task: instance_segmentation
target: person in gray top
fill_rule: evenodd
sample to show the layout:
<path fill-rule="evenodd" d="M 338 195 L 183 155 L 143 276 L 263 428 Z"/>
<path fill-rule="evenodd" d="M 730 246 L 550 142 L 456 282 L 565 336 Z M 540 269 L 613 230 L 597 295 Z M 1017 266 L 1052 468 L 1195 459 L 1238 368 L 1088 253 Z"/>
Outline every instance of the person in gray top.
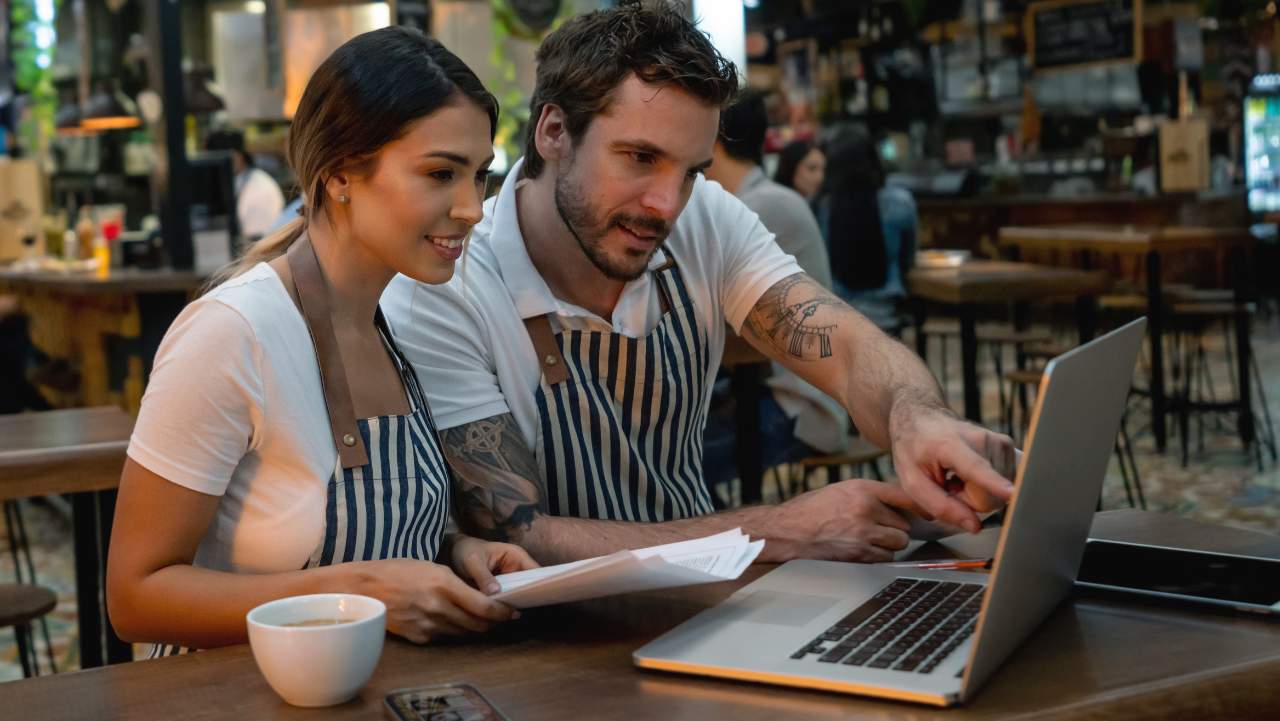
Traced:
<path fill-rule="evenodd" d="M 742 92 L 738 100 L 722 112 L 721 127 L 713 153 L 713 163 L 705 173 L 707 178 L 716 181 L 758 215 L 765 227 L 775 234 L 778 245 L 786 252 L 794 256 L 805 272 L 825 288 L 832 289 L 832 276 L 828 255 L 816 217 L 808 203 L 799 193 L 768 178 L 762 169 L 764 140 L 768 125 L 763 93 L 750 89 Z"/>
<path fill-rule="evenodd" d="M 832 289 L 832 275 L 826 245 L 809 204 L 799 193 L 767 178 L 761 166 L 768 120 L 762 92 L 746 89 L 734 104 L 722 111 L 721 127 L 706 176 L 722 185 L 757 215 L 782 249 L 793 256 L 808 275 L 825 288 Z M 835 400 L 775 362 L 768 382 L 771 392 L 761 398 L 762 459 L 766 466 L 795 460 L 810 455 L 837 453 L 848 449 L 849 417 Z M 733 406 L 727 378 L 718 379 L 704 438 L 704 470 L 706 481 L 712 485 L 729 481 L 735 474 Z"/>

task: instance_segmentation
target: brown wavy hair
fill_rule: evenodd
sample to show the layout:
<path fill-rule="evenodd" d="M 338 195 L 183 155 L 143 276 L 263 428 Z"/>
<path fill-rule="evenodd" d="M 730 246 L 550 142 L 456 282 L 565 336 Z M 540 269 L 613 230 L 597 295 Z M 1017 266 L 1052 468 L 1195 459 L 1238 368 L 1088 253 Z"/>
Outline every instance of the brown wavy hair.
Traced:
<path fill-rule="evenodd" d="M 288 137 L 287 158 L 305 198 L 300 217 L 249 246 L 242 257 L 215 273 L 207 287 L 211 288 L 261 263 L 281 256 L 315 219 L 324 217 L 325 185 L 332 176 L 340 171 L 372 172 L 371 162 L 383 146 L 401 137 L 413 122 L 444 107 L 460 95 L 477 104 L 489 116 L 491 140 L 496 129 L 499 105 L 472 70 L 445 46 L 415 30 L 393 26 L 357 35 L 334 51 L 314 72 L 302 94 Z"/>
<path fill-rule="evenodd" d="M 594 116 L 608 110 L 614 90 L 631 74 L 648 83 L 671 84 L 706 102 L 723 108 L 736 94 L 739 82 L 737 68 L 714 48 L 707 36 L 676 10 L 664 4 L 646 7 L 636 3 L 579 15 L 567 21 L 543 41 L 537 53 L 536 85 L 530 102 L 530 121 L 527 129 L 523 177 L 536 178 L 546 164 L 534 145 L 537 123 L 546 104 L 556 105 L 563 111 L 571 138 L 581 138 Z"/>

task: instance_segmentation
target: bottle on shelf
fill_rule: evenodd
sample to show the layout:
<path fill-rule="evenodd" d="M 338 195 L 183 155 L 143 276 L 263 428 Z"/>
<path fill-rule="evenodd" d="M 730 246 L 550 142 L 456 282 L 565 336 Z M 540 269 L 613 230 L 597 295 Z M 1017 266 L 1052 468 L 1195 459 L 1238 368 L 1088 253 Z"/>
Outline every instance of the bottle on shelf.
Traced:
<path fill-rule="evenodd" d="M 101 233 L 94 233 L 92 253 L 96 264 L 96 272 L 99 277 L 106 277 L 110 272 L 111 251 L 110 245 L 105 236 Z"/>
<path fill-rule="evenodd" d="M 79 252 L 78 259 L 84 259 L 93 258 L 94 239 L 97 234 L 96 225 L 93 221 L 90 206 L 82 205 L 79 209 L 75 229 L 77 237 L 77 245 Z"/>
<path fill-rule="evenodd" d="M 63 254 L 63 259 L 68 262 L 74 262 L 79 260 L 79 247 L 78 249 L 79 237 L 77 231 L 69 227 L 64 233 L 62 246 Z"/>

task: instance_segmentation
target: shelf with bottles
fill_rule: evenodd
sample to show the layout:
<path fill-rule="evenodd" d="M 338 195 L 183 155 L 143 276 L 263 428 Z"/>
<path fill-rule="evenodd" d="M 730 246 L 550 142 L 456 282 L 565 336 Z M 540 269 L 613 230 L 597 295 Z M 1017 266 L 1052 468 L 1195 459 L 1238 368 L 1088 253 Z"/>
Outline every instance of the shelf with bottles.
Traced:
<path fill-rule="evenodd" d="M 1020 113 L 1024 81 L 1028 74 L 1021 28 L 1021 4 L 970 0 L 961 4 L 959 16 L 951 20 L 937 21 L 924 28 L 920 35 L 921 41 L 927 46 L 939 110 L 943 116 L 994 117 Z"/>
<path fill-rule="evenodd" d="M 933 23 L 923 28 L 919 34 L 920 41 L 927 44 L 936 44 L 961 40 L 973 40 L 978 38 L 979 34 L 985 32 L 988 38 L 999 38 L 1010 39 L 1019 38 L 1022 33 L 1021 18 L 1007 18 L 991 22 L 978 23 L 974 20 L 968 19 Z"/>

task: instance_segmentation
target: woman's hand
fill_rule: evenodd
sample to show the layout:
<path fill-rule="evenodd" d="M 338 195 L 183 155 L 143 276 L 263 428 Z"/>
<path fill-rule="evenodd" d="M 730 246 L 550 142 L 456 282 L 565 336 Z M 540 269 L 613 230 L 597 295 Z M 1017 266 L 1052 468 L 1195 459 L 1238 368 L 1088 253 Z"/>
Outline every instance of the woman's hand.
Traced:
<path fill-rule="evenodd" d="M 502 589 L 494 577 L 494 573 L 506 573 L 535 568 L 539 566 L 522 547 L 511 544 L 490 542 L 460 534 L 453 537 L 451 548 L 451 557 L 453 567 L 461 578 L 468 580 L 477 588 L 490 595 L 497 593 Z"/>
<path fill-rule="evenodd" d="M 423 644 L 440 635 L 458 635 L 470 632 L 485 632 L 495 623 L 517 618 L 519 613 L 505 604 L 495 601 L 468 585 L 446 565 L 410 559 L 391 559 L 340 564 L 355 575 L 354 587 L 358 593 L 380 599 L 387 607 L 387 629 L 415 643 Z"/>

